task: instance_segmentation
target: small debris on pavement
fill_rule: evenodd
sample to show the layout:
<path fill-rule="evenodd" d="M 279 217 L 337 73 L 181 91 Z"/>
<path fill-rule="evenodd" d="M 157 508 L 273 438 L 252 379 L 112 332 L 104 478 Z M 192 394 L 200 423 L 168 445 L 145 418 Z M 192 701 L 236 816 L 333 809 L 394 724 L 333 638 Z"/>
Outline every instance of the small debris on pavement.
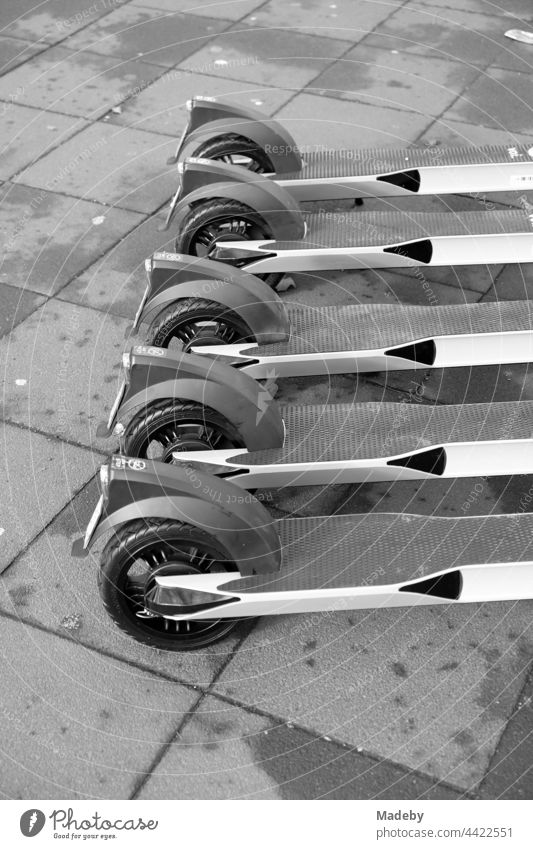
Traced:
<path fill-rule="evenodd" d="M 522 42 L 528 44 L 533 45 L 533 32 L 516 29 L 512 29 L 505 32 L 505 36 L 511 39 Z"/>
<path fill-rule="evenodd" d="M 17 379 L 15 380 L 15 384 L 18 386 L 23 386 L 27 385 L 27 381 L 28 380 L 20 378 L 22 379 Z"/>
<path fill-rule="evenodd" d="M 101 215 L 93 218 L 92 219 L 92 224 L 96 226 L 97 226 L 101 224 L 105 221 L 105 216 Z"/>
<path fill-rule="evenodd" d="M 67 630 L 72 631 L 79 630 L 81 627 L 83 619 L 81 614 L 71 614 L 64 617 L 61 621 L 61 626 Z"/>

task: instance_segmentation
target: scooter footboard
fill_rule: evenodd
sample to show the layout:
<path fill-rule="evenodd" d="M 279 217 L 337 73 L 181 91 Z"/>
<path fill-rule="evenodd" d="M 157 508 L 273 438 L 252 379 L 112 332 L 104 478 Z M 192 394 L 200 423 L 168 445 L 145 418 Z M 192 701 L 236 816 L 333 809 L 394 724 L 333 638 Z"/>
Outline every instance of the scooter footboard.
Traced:
<path fill-rule="evenodd" d="M 452 518 L 428 517 L 405 514 L 369 514 L 352 516 L 312 517 L 278 520 L 277 525 L 283 552 L 283 566 L 277 575 L 248 576 L 206 575 L 199 578 L 175 576 L 158 580 L 162 592 L 170 592 L 177 586 L 196 590 L 197 608 L 187 612 L 187 618 L 208 618 L 201 601 L 202 591 L 211 601 L 219 595 L 221 607 L 215 610 L 222 617 L 249 616 L 426 604 L 439 604 L 533 597 L 533 516 L 526 514 Z M 174 618 L 182 618 L 177 607 Z"/>

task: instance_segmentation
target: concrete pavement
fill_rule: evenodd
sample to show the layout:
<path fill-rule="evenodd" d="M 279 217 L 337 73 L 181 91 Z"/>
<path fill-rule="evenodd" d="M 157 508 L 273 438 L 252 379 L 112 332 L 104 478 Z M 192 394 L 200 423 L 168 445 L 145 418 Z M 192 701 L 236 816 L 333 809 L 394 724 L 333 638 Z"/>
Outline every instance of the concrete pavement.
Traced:
<path fill-rule="evenodd" d="M 301 0 L 230 0 L 196 5 L 187 0 L 7 0 L 0 11 L 1 217 L 4 236 L 0 280 L 0 360 L 3 372 L 0 567 L 0 609 L 3 735 L 0 792 L 6 798 L 532 798 L 531 706 L 533 631 L 531 602 L 283 617 L 245 626 L 235 637 L 204 652 L 176 656 L 138 645 L 117 630 L 103 612 L 96 589 L 97 550 L 87 562 L 70 559 L 70 541 L 83 530 L 96 501 L 95 471 L 113 445 L 94 436 L 114 397 L 125 328 L 133 316 L 144 284 L 143 258 L 172 244 L 172 234 L 160 234 L 156 226 L 175 183 L 175 169 L 164 164 L 185 119 L 185 102 L 192 94 L 226 95 L 280 118 L 299 143 L 332 146 L 406 146 L 410 144 L 514 144 L 533 140 L 533 48 L 504 38 L 506 29 L 533 26 L 531 0 Z M 480 490 L 470 480 L 300 490 L 279 497 L 277 509 L 317 515 L 328 511 L 399 510 L 450 515 L 512 511 L 532 502 L 530 478 L 485 480 Z M 423 404 L 533 398 L 531 376 L 524 366 L 360 379 L 292 380 L 282 386 L 282 400 L 402 400 L 417 395 Z M 405 270 L 299 276 L 285 299 L 315 305 L 379 301 L 427 304 L 427 288 Z M 532 265 L 427 270 L 433 304 L 533 297 Z M 503 208 L 521 203 L 515 195 L 416 200 L 417 209 Z"/>

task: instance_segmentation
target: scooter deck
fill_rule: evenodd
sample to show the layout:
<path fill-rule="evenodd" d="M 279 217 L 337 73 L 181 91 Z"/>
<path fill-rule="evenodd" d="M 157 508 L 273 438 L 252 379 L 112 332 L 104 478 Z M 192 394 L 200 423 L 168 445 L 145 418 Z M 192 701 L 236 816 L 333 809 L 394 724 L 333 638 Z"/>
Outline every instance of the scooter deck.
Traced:
<path fill-rule="evenodd" d="M 500 210 L 487 212 L 470 211 L 457 213 L 413 212 L 398 211 L 382 212 L 308 213 L 305 217 L 308 224 L 308 233 L 303 243 L 310 243 L 314 238 L 320 239 L 320 243 L 332 247 L 363 247 L 371 245 L 381 246 L 435 237 L 468 236 L 481 236 L 518 233 L 533 235 L 533 226 L 524 210 Z M 278 242 L 275 249 L 281 245 L 294 246 L 294 242 Z"/>
<path fill-rule="evenodd" d="M 344 373 L 348 370 L 363 371 L 439 368 L 463 365 L 480 365 L 530 361 L 533 356 L 533 311 L 531 301 L 504 302 L 434 306 L 414 306 L 379 304 L 333 307 L 317 309 L 287 305 L 291 329 L 288 341 L 268 344 L 238 344 L 198 348 L 197 352 L 227 359 L 255 378 L 328 373 Z"/>
<path fill-rule="evenodd" d="M 213 250 L 213 259 L 238 260 L 245 263 L 247 270 L 258 274 L 280 271 L 312 270 L 337 268 L 400 267 L 531 262 L 533 254 L 533 218 L 524 210 L 469 211 L 457 213 L 409 212 L 395 210 L 388 212 L 325 212 L 304 214 L 307 235 L 299 241 L 272 240 L 219 242 Z"/>
<path fill-rule="evenodd" d="M 280 572 L 268 575 L 238 576 L 211 574 L 190 576 L 172 575 L 155 579 L 161 587 L 171 591 L 178 604 L 174 619 L 230 618 L 235 617 L 417 605 L 533 598 L 533 514 L 523 514 L 449 518 L 403 514 L 367 514 L 341 516 L 282 519 L 276 522 L 283 559 Z M 181 613 L 178 606 L 192 600 L 193 604 Z"/>
<path fill-rule="evenodd" d="M 245 577 L 225 583 L 224 590 L 230 592 L 253 592 L 309 589 L 320 586 L 326 587 L 371 586 L 419 580 L 440 571 L 468 565 L 533 561 L 533 514 L 449 518 L 403 514 L 370 514 L 282 519 L 277 522 L 283 561 L 282 571 L 278 574 Z"/>
<path fill-rule="evenodd" d="M 317 180 L 331 178 L 379 176 L 397 172 L 403 172 L 407 169 L 464 167 L 499 165 L 507 168 L 515 166 L 518 172 L 525 163 L 533 164 L 533 151 L 525 145 L 511 147 L 503 145 L 488 145 L 476 147 L 434 147 L 395 149 L 387 148 L 320 150 L 304 153 L 304 170 L 281 175 L 277 178 L 283 183 L 288 180 Z M 507 189 L 518 188 L 511 182 L 512 174 L 507 174 Z"/>
<path fill-rule="evenodd" d="M 250 452 L 233 449 L 176 453 L 175 460 L 205 466 L 244 487 L 278 486 L 359 482 L 384 480 L 524 474 L 533 473 L 533 402 L 510 402 L 443 406 L 370 402 L 352 405 L 344 404 L 325 406 L 289 406 L 282 408 L 285 430 L 285 441 L 283 447 Z"/>

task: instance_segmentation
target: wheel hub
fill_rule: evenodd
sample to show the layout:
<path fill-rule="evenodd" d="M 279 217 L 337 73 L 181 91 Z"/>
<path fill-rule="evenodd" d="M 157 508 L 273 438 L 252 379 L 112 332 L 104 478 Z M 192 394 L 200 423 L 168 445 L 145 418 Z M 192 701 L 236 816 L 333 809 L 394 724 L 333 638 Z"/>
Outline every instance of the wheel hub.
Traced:
<path fill-rule="evenodd" d="M 174 463 L 173 452 L 202 451 L 206 451 L 209 450 L 209 446 L 201 438 L 193 434 L 185 434 L 167 446 L 164 451 L 161 458 L 163 463 Z"/>

